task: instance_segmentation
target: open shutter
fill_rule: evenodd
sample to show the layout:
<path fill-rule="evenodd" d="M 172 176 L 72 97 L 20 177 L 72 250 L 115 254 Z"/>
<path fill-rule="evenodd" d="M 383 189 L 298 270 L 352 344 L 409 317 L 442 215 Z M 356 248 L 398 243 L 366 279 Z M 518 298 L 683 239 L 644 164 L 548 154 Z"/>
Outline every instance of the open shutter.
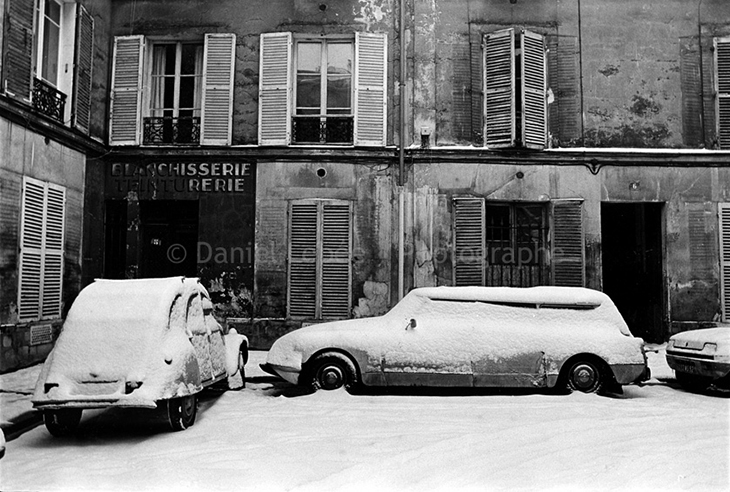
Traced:
<path fill-rule="evenodd" d="M 205 145 L 230 145 L 232 132 L 233 92 L 236 41 L 235 34 L 206 34 L 205 39 L 203 77 L 202 115 L 201 120 L 201 143 Z"/>
<path fill-rule="evenodd" d="M 717 136 L 720 149 L 730 149 L 730 37 L 727 38 L 716 38 L 714 41 L 715 47 L 714 51 L 716 71 L 716 89 L 717 97 L 716 101 L 717 123 Z"/>
<path fill-rule="evenodd" d="M 385 146 L 386 138 L 386 124 L 387 104 L 386 95 L 387 73 L 387 35 L 378 33 L 356 33 L 355 66 L 355 93 L 354 102 L 355 110 L 354 123 L 355 145 L 362 146 Z"/>
<path fill-rule="evenodd" d="M 484 40 L 485 120 L 484 142 L 487 147 L 510 147 L 515 145 L 516 137 L 515 112 L 515 61 L 514 29 L 506 29 L 486 35 Z"/>
<path fill-rule="evenodd" d="M 527 31 L 521 31 L 521 38 L 522 53 L 521 60 L 521 95 L 522 105 L 521 132 L 522 144 L 526 147 L 536 149 L 544 149 L 546 145 L 547 133 L 546 77 L 546 65 L 545 48 L 543 36 Z"/>
<path fill-rule="evenodd" d="M 18 303 L 18 316 L 21 321 L 25 321 L 43 318 L 56 318 L 61 316 L 61 302 L 63 271 L 63 257 L 65 188 L 29 178 L 25 178 L 22 202 Z"/>
<path fill-rule="evenodd" d="M 720 248 L 720 266 L 721 288 L 721 314 L 723 322 L 730 322 L 730 203 L 719 203 L 719 226 Z"/>
<path fill-rule="evenodd" d="M 555 200 L 552 205 L 552 225 L 551 229 L 552 239 L 551 260 L 553 284 L 559 286 L 575 286 L 582 287 L 585 283 L 585 274 L 584 239 L 582 215 L 582 200 Z"/>
<path fill-rule="evenodd" d="M 30 101 L 32 73 L 33 43 L 34 35 L 33 28 L 34 0 L 6 0 L 4 35 L 4 49 L 2 67 L 3 84 L 2 89 L 5 94 L 27 102 Z"/>
<path fill-rule="evenodd" d="M 139 145 L 140 116 L 142 89 L 143 48 L 144 36 L 131 36 L 115 37 L 112 74 L 111 106 L 110 115 L 110 145 Z"/>
<path fill-rule="evenodd" d="M 289 251 L 288 278 L 288 316 L 314 318 L 316 315 L 316 287 L 318 213 L 317 202 L 292 202 L 290 209 Z"/>
<path fill-rule="evenodd" d="M 554 97 L 553 103 L 548 104 L 548 126 L 550 137 L 560 145 L 568 145 L 579 140 L 581 136 L 581 128 L 579 58 L 578 40 L 577 36 L 561 35 L 550 35 L 546 37 L 548 46 L 547 61 L 548 67 L 547 74 L 549 87 Z"/>
<path fill-rule="evenodd" d="M 336 203 L 324 202 L 322 206 L 322 262 L 321 285 L 321 318 L 345 318 L 349 317 L 351 301 L 351 232 L 350 207 L 349 203 Z"/>
<path fill-rule="evenodd" d="M 77 4 L 76 40 L 75 53 L 73 109 L 73 123 L 75 127 L 85 133 L 89 133 L 93 57 L 94 35 L 94 19 L 81 4 Z"/>
<path fill-rule="evenodd" d="M 483 198 L 454 198 L 454 258 L 453 262 L 454 274 L 454 286 L 484 285 L 485 281 L 485 206 Z"/>
<path fill-rule="evenodd" d="M 286 145 L 290 144 L 291 126 L 291 109 L 292 85 L 290 72 L 292 64 L 292 37 L 290 32 L 261 34 L 260 41 L 258 137 L 259 145 Z"/>

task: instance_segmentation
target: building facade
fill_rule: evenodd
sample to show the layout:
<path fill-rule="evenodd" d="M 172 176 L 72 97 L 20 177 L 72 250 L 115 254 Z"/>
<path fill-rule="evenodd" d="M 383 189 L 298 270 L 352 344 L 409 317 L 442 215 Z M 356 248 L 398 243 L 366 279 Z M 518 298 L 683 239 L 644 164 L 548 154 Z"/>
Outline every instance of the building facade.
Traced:
<path fill-rule="evenodd" d="M 730 316 L 730 5 L 721 0 L 509 0 L 250 1 L 178 2 L 116 0 L 82 3 L 95 21 L 88 133 L 74 130 L 73 109 L 66 124 L 83 145 L 69 145 L 84 175 L 74 178 L 78 196 L 65 224 L 78 223 L 84 233 L 63 252 L 79 272 L 64 290 L 66 297 L 95 277 L 120 278 L 199 275 L 213 297 L 218 319 L 241 328 L 262 349 L 282 333 L 310 322 L 382 314 L 411 288 L 436 285 L 578 285 L 605 291 L 614 299 L 635 334 L 659 343 L 675 332 L 724 321 Z M 3 280 L 18 290 L 21 266 L 13 252 L 20 239 L 23 192 L 3 196 L 5 214 L 17 237 L 4 231 Z M 4 102 L 20 108 L 7 68 L 14 63 L 13 22 L 6 22 L 3 35 Z M 20 150 L 36 163 L 39 146 L 25 137 L 3 142 L 5 155 Z M 19 294 L 3 287 L 3 312 L 10 312 Z M 6 21 L 16 5 L 33 4 L 30 0 L 4 0 Z M 24 172 L 14 170 L 15 190 L 20 190 Z M 60 170 L 53 184 L 74 174 Z"/>

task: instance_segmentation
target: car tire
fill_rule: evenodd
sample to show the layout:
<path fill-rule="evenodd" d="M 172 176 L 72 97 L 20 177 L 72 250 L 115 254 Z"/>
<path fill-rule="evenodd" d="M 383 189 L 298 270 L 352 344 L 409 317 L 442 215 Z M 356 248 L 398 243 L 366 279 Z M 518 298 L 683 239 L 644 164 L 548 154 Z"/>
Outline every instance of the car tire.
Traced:
<path fill-rule="evenodd" d="M 600 365 L 594 361 L 585 359 L 575 361 L 570 364 L 566 373 L 565 389 L 570 393 L 577 391 L 585 393 L 597 393 L 603 390 L 606 382 L 606 376 Z"/>
<path fill-rule="evenodd" d="M 55 437 L 66 437 L 74 434 L 80 422 L 82 411 L 81 409 L 70 408 L 70 409 L 47 410 L 43 412 L 43 417 L 44 423 L 48 431 Z"/>
<path fill-rule="evenodd" d="M 350 359 L 342 354 L 334 353 L 327 353 L 316 357 L 310 366 L 309 377 L 309 385 L 312 390 L 316 391 L 321 389 L 329 391 L 343 388 L 350 389 L 356 382 L 356 371 L 354 365 Z"/>
<path fill-rule="evenodd" d="M 195 421 L 197 413 L 197 395 L 193 394 L 178 398 L 174 398 L 167 400 L 167 413 L 169 425 L 173 431 L 179 431 L 184 430 L 193 425 Z"/>
<path fill-rule="evenodd" d="M 711 378 L 686 373 L 679 371 L 675 371 L 677 381 L 685 390 L 699 392 L 707 390 L 712 382 Z"/>

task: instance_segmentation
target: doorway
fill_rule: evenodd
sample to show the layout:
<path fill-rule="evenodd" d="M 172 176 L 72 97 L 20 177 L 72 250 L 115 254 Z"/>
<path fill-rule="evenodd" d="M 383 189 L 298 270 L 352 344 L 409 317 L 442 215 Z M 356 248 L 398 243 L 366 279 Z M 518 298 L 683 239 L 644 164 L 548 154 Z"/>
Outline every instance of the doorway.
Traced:
<path fill-rule="evenodd" d="M 139 278 L 147 278 L 166 277 L 179 275 L 190 276 L 197 276 L 198 203 L 192 200 L 145 200 L 139 202 L 140 208 L 140 241 Z"/>
<path fill-rule="evenodd" d="M 603 265 L 603 291 L 610 296 L 626 321 L 632 333 L 648 342 L 662 343 L 665 337 L 664 319 L 666 310 L 664 298 L 662 223 L 663 203 L 610 203 L 604 202 L 601 206 L 602 261 Z"/>

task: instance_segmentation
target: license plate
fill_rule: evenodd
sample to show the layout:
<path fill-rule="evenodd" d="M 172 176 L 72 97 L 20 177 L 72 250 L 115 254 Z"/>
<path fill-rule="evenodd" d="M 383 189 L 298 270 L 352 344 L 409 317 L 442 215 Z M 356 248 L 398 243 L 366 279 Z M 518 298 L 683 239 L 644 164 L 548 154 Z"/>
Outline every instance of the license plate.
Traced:
<path fill-rule="evenodd" d="M 120 389 L 121 385 L 119 381 L 103 381 L 101 382 L 78 382 L 74 387 L 73 394 L 87 396 L 96 396 L 111 395 L 117 393 Z"/>
<path fill-rule="evenodd" d="M 692 364 L 682 363 L 678 363 L 676 364 L 676 368 L 675 370 L 682 372 L 698 375 L 700 374 L 700 370 L 694 365 Z"/>

